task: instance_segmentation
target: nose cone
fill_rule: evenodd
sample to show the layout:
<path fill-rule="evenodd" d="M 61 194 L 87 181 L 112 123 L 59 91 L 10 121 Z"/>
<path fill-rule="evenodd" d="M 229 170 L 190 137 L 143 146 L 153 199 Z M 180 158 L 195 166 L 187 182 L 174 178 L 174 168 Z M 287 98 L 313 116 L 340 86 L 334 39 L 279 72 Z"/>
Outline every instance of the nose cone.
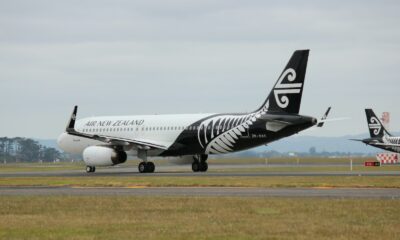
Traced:
<path fill-rule="evenodd" d="M 57 144 L 59 148 L 65 151 L 65 147 L 66 135 L 67 135 L 66 133 L 62 133 L 57 139 Z"/>

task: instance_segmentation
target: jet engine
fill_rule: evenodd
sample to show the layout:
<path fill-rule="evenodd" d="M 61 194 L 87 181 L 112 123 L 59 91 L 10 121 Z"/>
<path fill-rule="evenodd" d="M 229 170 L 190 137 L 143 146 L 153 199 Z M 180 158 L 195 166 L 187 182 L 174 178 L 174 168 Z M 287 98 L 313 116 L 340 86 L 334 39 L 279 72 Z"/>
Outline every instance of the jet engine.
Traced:
<path fill-rule="evenodd" d="M 96 146 L 91 146 L 86 148 L 83 152 L 83 159 L 87 166 L 109 166 L 123 163 L 127 160 L 127 156 L 126 152 L 122 151 L 117 151 L 114 149 L 108 147 Z"/>

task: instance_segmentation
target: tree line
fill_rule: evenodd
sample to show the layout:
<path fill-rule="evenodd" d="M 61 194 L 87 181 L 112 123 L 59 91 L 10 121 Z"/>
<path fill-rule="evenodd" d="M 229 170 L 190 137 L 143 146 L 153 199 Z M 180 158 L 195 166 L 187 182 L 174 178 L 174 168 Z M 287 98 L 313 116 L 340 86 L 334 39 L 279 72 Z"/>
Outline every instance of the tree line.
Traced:
<path fill-rule="evenodd" d="M 61 152 L 54 148 L 43 146 L 33 139 L 17 137 L 13 138 L 4 137 L 0 137 L 0 161 L 5 163 L 6 162 L 52 162 L 58 160 L 63 160 L 64 156 Z"/>

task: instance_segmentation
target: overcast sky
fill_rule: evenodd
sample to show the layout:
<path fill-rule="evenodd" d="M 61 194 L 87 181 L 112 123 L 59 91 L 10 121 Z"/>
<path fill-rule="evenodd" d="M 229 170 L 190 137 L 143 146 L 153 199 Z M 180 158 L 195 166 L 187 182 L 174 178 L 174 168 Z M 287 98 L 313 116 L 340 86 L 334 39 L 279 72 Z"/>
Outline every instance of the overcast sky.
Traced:
<path fill-rule="evenodd" d="M 400 88 L 400 1 L 264 1 L 203 0 L 193 1 L 103 1 L 99 0 L 41 1 L 0 0 L 0 105 L 1 113 L 0 136 L 20 136 L 40 138 L 56 138 L 63 130 L 74 105 L 79 105 L 78 118 L 97 115 L 113 115 L 216 112 L 237 112 L 254 110 L 263 102 L 294 50 L 299 49 L 311 49 L 301 109 L 302 114 L 320 117 L 328 106 L 332 106 L 332 117 L 351 117 L 346 121 L 328 123 L 325 128 L 307 132 L 303 135 L 338 136 L 368 132 L 363 108 L 371 107 L 380 115 L 382 111 L 391 111 L 391 130 L 400 130 L 399 92 Z"/>

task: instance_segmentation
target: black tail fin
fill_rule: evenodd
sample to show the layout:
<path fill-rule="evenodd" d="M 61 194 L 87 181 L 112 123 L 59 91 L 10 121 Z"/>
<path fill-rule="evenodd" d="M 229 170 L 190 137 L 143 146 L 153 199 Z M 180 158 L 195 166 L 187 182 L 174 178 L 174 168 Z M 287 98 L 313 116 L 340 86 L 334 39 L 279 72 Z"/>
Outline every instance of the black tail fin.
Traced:
<path fill-rule="evenodd" d="M 296 50 L 293 54 L 268 97 L 260 109 L 264 108 L 269 112 L 281 112 L 294 114 L 298 114 L 299 112 L 301 101 L 306 71 L 308 58 L 309 54 L 309 50 Z"/>
<path fill-rule="evenodd" d="M 385 134 L 391 136 L 390 134 L 384 127 L 377 116 L 375 114 L 372 109 L 365 109 L 366 116 L 367 118 L 368 126 L 371 138 L 376 137 L 383 137 L 384 135 Z"/>

